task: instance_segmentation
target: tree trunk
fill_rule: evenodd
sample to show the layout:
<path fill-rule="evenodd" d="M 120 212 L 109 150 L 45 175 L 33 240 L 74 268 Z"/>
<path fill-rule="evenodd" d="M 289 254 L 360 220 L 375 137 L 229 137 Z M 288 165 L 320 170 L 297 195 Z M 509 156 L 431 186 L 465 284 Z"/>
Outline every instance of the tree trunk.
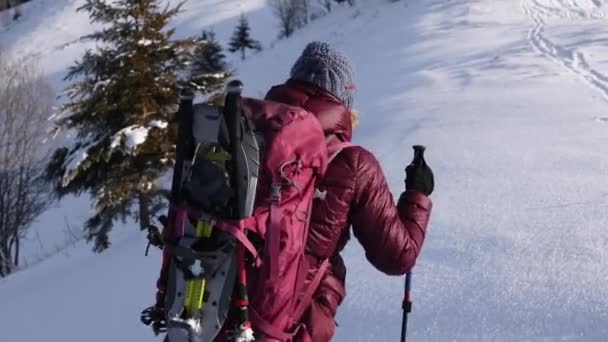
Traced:
<path fill-rule="evenodd" d="M 23 231 L 26 227 L 21 224 L 25 221 L 26 211 L 28 210 L 27 191 L 28 180 L 31 176 L 25 164 L 25 160 L 21 160 L 22 165 L 19 168 L 19 174 L 16 195 L 16 207 L 15 220 L 13 230 L 13 235 L 10 246 L 10 253 L 14 250 L 13 259 L 13 266 L 17 267 L 19 263 L 20 245 L 20 241 Z M 25 136 L 23 140 L 27 141 L 29 137 Z M 26 151 L 22 151 L 24 156 Z"/>
<path fill-rule="evenodd" d="M 3 256 L 5 255 L 1 247 L 0 250 L 0 278 L 4 277 L 7 275 L 5 271 L 6 258 Z"/>
<path fill-rule="evenodd" d="M 245 47 L 242 47 L 241 50 L 242 56 L 242 60 L 244 61 L 246 57 L 245 52 Z"/>
<path fill-rule="evenodd" d="M 139 218 L 140 230 L 144 230 L 151 225 L 150 209 L 150 199 L 149 194 L 145 193 L 139 193 Z"/>
<path fill-rule="evenodd" d="M 305 26 L 306 25 L 309 23 L 309 0 L 302 0 L 303 18 Z"/>
<path fill-rule="evenodd" d="M 11 259 L 4 247 L 3 245 L 1 248 L 0 246 L 0 277 L 4 277 L 8 276 L 11 272 Z"/>
<path fill-rule="evenodd" d="M 20 249 L 20 237 L 18 234 L 16 237 L 15 245 L 15 249 L 13 265 L 16 267 L 20 266 L 19 265 Z"/>

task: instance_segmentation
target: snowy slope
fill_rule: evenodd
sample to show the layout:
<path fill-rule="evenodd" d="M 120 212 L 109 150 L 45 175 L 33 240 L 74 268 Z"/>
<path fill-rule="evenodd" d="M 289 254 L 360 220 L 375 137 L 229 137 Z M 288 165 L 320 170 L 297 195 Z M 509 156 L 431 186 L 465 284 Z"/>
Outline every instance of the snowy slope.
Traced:
<path fill-rule="evenodd" d="M 377 153 L 395 194 L 401 191 L 404 165 L 411 157 L 411 144 L 420 143 L 428 146 L 427 158 L 436 175 L 433 217 L 425 245 L 414 274 L 414 312 L 411 316 L 409 337 L 415 341 L 608 341 L 608 216 L 608 188 L 603 180 L 608 170 L 608 158 L 604 152 L 608 137 L 608 63 L 605 27 L 608 9 L 602 0 L 494 0 L 410 1 L 391 4 L 378 0 L 370 0 L 354 9 L 344 8 L 253 57 L 238 67 L 248 95 L 259 96 L 271 85 L 284 80 L 291 65 L 307 41 L 320 38 L 349 52 L 357 69 L 357 106 L 361 113 L 361 121 L 354 140 Z M 0 330 L 14 341 L 150 341 L 155 339 L 138 321 L 139 310 L 151 302 L 159 255 L 143 258 L 143 236 L 118 226 L 113 249 L 100 256 L 92 255 L 84 244 L 0 283 Z M 349 268 L 346 300 L 339 311 L 337 341 L 395 341 L 399 336 L 402 277 L 386 277 L 367 264 L 362 250 L 354 240 L 344 253 Z M 0 34 L 0 41 L 23 51 L 39 51 L 44 66 L 60 87 L 59 77 L 84 48 L 79 42 L 55 51 L 45 43 L 62 44 L 86 32 L 86 20 L 71 12 L 79 1 L 47 0 L 49 7 L 37 30 L 17 25 Z M 254 30 L 267 46 L 274 40 L 274 22 L 263 1 L 189 1 L 192 11 L 177 19 L 181 35 L 212 24 L 224 42 L 241 12 L 251 13 Z M 32 317 L 42 317 L 40 328 L 32 329 Z"/>

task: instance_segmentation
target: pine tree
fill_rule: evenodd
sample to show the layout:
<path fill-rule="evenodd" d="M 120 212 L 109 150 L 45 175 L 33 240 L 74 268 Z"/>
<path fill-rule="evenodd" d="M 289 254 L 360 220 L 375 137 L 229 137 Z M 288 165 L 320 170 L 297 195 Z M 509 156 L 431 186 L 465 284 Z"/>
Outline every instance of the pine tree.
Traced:
<path fill-rule="evenodd" d="M 174 114 L 177 101 L 176 74 L 188 65 L 190 58 L 188 51 L 193 45 L 193 39 L 173 40 L 174 30 L 165 28 L 171 19 L 177 14 L 181 6 L 160 8 L 160 0 L 124 0 L 109 2 L 102 0 L 87 0 L 78 10 L 88 12 L 92 23 L 105 24 L 103 29 L 84 37 L 98 42 L 96 50 L 90 50 L 71 68 L 65 79 L 73 82 L 63 94 L 69 99 L 60 109 L 53 134 L 74 132 L 76 136 L 71 146 L 56 149 L 47 168 L 47 177 L 55 182 L 57 195 L 90 193 L 94 200 L 95 214 L 84 224 L 89 241 L 94 240 L 95 251 L 102 251 L 110 246 L 108 234 L 116 220 L 134 217 L 144 229 L 150 222 L 150 217 L 158 212 L 166 203 L 164 196 L 167 192 L 155 182 L 173 165 L 175 125 Z"/>
<path fill-rule="evenodd" d="M 242 15 L 240 19 L 239 24 L 236 28 L 229 44 L 230 46 L 229 51 L 232 52 L 241 51 L 242 60 L 244 60 L 246 56 L 245 53 L 246 49 L 252 49 L 257 51 L 261 51 L 261 46 L 259 42 L 251 38 L 250 33 L 250 29 L 249 24 L 246 18 Z"/>
<path fill-rule="evenodd" d="M 223 85 L 226 79 L 232 75 L 226 71 L 225 55 L 221 46 L 215 38 L 215 34 L 212 32 L 203 31 L 201 36 L 197 43 L 194 53 L 192 62 L 191 77 L 193 81 L 202 88 L 201 90 L 210 97 L 223 88 Z"/>

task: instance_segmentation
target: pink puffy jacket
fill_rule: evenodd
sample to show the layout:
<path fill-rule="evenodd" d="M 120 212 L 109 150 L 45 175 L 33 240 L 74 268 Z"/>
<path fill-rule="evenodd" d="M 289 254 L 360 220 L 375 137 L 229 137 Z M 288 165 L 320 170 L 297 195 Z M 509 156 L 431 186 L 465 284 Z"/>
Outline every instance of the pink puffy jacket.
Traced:
<path fill-rule="evenodd" d="M 431 200 L 422 193 L 411 191 L 403 192 L 396 206 L 378 161 L 370 152 L 361 147 L 353 146 L 344 150 L 332 161 L 318 189 L 326 192 L 325 199 L 315 199 L 307 248 L 308 265 L 316 265 L 326 258 L 330 258 L 331 265 L 314 296 L 312 304 L 302 319 L 307 329 L 297 340 L 310 340 L 317 342 L 331 341 L 335 329 L 334 316 L 345 295 L 345 284 L 346 269 L 340 253 L 350 237 L 350 228 L 365 250 L 367 259 L 379 270 L 390 275 L 404 274 L 413 267 L 423 243 L 432 206 Z M 312 85 L 289 79 L 285 84 L 273 87 L 267 94 L 266 99 L 304 108 L 317 116 L 327 137 L 333 135 L 340 141 L 350 141 L 352 136 L 351 112 L 335 97 Z M 309 281 L 316 271 L 316 266 L 309 270 Z"/>

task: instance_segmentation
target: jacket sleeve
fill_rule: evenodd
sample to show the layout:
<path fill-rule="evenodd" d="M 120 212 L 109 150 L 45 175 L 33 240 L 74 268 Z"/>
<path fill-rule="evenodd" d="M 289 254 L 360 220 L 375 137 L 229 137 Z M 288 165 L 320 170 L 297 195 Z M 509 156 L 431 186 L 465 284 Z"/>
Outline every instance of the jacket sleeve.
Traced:
<path fill-rule="evenodd" d="M 353 203 L 350 209 L 350 219 L 355 236 L 364 248 L 368 260 L 379 270 L 390 275 L 400 275 L 409 271 L 414 265 L 419 254 L 424 240 L 432 206 L 431 200 L 422 193 L 414 191 L 407 191 L 402 194 L 396 206 L 382 170 L 376 158 L 368 151 L 360 149 L 355 161 L 356 175 L 356 182 Z"/>

